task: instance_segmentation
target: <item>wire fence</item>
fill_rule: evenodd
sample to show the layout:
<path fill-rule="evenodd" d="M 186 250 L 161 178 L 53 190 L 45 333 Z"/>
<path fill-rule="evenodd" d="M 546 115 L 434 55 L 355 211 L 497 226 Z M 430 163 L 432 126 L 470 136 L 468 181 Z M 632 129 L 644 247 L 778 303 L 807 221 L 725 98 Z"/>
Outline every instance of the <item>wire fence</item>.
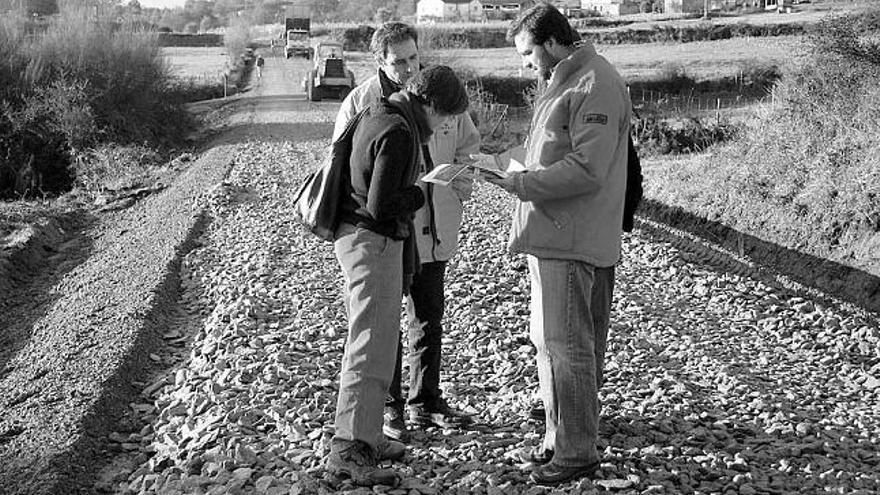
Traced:
<path fill-rule="evenodd" d="M 758 98 L 741 95 L 728 95 L 713 97 L 704 95 L 663 93 L 658 91 L 641 89 L 631 92 L 631 98 L 635 108 L 655 111 L 663 113 L 694 113 L 721 112 L 725 110 L 744 108 L 764 100 L 764 98 Z"/>

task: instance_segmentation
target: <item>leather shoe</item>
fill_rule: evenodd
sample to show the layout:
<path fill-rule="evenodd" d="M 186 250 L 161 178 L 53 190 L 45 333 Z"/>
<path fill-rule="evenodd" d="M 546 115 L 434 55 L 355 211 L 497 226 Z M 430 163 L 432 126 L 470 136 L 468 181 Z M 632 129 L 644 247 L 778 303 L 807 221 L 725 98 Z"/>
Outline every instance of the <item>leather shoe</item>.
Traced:
<path fill-rule="evenodd" d="M 530 473 L 530 480 L 535 484 L 547 486 L 555 486 L 564 483 L 593 475 L 598 468 L 599 462 L 597 461 L 588 465 L 584 466 L 569 467 L 556 465 L 552 461 L 548 463 L 537 467 Z"/>
<path fill-rule="evenodd" d="M 459 428 L 467 426 L 472 423 L 471 417 L 465 413 L 454 408 L 448 405 L 444 399 L 441 398 L 429 404 L 412 405 L 408 406 L 410 422 L 423 427 L 435 426 L 443 428 Z"/>
<path fill-rule="evenodd" d="M 524 449 L 520 451 L 520 458 L 523 462 L 538 465 L 543 465 L 549 463 L 553 457 L 554 451 L 549 449 L 545 449 L 541 446 L 528 449 Z"/>
<path fill-rule="evenodd" d="M 534 420 L 544 422 L 546 416 L 545 409 L 542 402 L 537 402 L 532 405 L 529 411 L 529 417 Z"/>
<path fill-rule="evenodd" d="M 405 424 L 402 407 L 390 406 L 385 406 L 383 417 L 383 434 L 389 439 L 405 443 L 408 443 L 410 439 L 410 434 Z"/>
<path fill-rule="evenodd" d="M 397 441 L 384 439 L 386 440 L 379 443 L 376 449 L 376 453 L 377 461 L 389 460 L 392 461 L 399 461 L 403 459 L 405 455 L 405 447 L 403 443 Z"/>

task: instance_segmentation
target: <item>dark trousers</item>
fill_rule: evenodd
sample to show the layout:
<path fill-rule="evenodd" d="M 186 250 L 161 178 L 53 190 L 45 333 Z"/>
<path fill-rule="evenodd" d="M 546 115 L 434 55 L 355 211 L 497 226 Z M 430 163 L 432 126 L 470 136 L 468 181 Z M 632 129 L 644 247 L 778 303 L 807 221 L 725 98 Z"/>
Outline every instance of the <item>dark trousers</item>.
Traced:
<path fill-rule="evenodd" d="M 414 405 L 430 404 L 440 398 L 441 392 L 439 388 L 441 357 L 442 322 L 445 304 L 444 295 L 444 282 L 447 261 L 440 261 L 422 264 L 420 273 L 414 278 L 406 303 L 406 320 L 408 336 L 409 386 L 407 404 Z M 404 402 L 401 386 L 402 376 L 402 349 L 398 344 L 396 365 L 385 406 L 403 407 Z"/>

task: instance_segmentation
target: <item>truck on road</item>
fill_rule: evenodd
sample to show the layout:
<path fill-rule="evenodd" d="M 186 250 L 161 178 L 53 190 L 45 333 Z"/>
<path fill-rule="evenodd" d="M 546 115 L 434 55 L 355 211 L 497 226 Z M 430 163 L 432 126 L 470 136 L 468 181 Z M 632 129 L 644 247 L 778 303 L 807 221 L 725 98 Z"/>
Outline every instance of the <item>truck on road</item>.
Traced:
<path fill-rule="evenodd" d="M 285 48 L 285 58 L 289 58 L 299 56 L 303 56 L 307 58 L 311 58 L 310 17 L 287 17 L 285 20 L 285 37 L 286 41 Z"/>

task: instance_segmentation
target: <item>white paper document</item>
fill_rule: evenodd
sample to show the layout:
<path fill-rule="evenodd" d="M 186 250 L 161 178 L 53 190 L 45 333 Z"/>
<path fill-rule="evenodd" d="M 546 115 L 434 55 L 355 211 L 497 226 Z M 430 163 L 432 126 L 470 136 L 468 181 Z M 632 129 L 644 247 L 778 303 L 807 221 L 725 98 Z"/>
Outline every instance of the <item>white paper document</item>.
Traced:
<path fill-rule="evenodd" d="M 500 154 L 487 154 L 479 153 L 469 155 L 473 162 L 467 163 L 443 164 L 438 165 L 420 180 L 446 186 L 457 177 L 476 172 L 484 174 L 491 174 L 500 178 L 508 178 L 512 172 L 521 172 L 527 170 L 522 162 L 524 151 L 521 147 L 517 147 Z"/>
<path fill-rule="evenodd" d="M 421 178 L 421 181 L 439 184 L 439 185 L 446 186 L 457 177 L 467 174 L 470 166 L 466 164 L 441 164 L 434 167 L 431 171 Z"/>

